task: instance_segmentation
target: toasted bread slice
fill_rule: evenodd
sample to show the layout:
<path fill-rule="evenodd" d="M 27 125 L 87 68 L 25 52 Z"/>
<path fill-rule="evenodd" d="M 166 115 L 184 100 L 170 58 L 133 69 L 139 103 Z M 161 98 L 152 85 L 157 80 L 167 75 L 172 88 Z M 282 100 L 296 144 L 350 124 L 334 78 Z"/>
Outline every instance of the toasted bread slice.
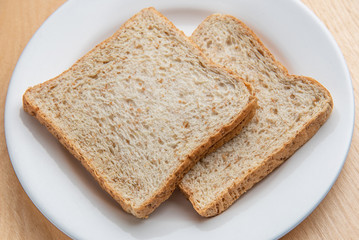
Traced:
<path fill-rule="evenodd" d="M 140 218 L 146 217 L 165 200 L 169 197 L 183 174 L 191 168 L 208 149 L 218 143 L 221 138 L 229 132 L 244 125 L 252 115 L 257 103 L 249 85 L 235 75 L 214 64 L 207 59 L 195 44 L 162 15 L 153 8 L 147 8 L 132 17 L 112 36 L 98 45 L 80 59 L 69 69 L 53 79 L 28 89 L 23 96 L 23 109 L 33 115 L 80 161 L 106 191 L 128 212 Z"/>
<path fill-rule="evenodd" d="M 208 17 L 193 33 L 192 39 L 203 51 L 210 58 L 219 65 L 225 66 L 250 83 L 254 89 L 258 102 L 258 109 L 254 118 L 235 138 L 200 161 L 186 174 L 179 186 L 192 203 L 196 211 L 201 215 L 207 217 L 214 216 L 224 211 L 245 192 L 279 166 L 316 133 L 322 124 L 328 119 L 333 107 L 333 102 L 330 94 L 323 86 L 313 79 L 308 77 L 291 75 L 273 56 L 252 31 L 244 24 L 234 17 L 227 15 L 214 14 Z"/>

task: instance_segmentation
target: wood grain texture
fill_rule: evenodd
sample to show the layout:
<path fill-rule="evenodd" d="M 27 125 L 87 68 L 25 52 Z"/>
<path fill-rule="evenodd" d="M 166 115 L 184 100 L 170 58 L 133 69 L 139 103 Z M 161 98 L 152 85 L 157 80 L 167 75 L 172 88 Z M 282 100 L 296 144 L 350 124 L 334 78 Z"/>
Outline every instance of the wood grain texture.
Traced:
<path fill-rule="evenodd" d="M 4 109 L 7 87 L 18 58 L 31 37 L 41 25 L 65 0 L 0 0 L 0 54 L 1 58 L 0 71 L 0 112 L 1 116 L 0 141 L 0 239 L 61 239 L 70 239 L 49 222 L 32 203 L 23 190 L 13 170 L 7 151 L 4 133 Z M 353 140 L 345 165 L 334 186 L 322 202 L 307 219 L 285 236 L 282 239 L 359 239 L 359 149 L 358 122 L 356 122 Z M 302 0 L 325 24 L 336 40 L 343 53 L 348 65 L 352 78 L 356 100 L 359 94 L 359 0 Z M 359 110 L 356 104 L 356 118 Z"/>
<path fill-rule="evenodd" d="M 4 109 L 7 87 L 13 71 L 19 57 L 27 43 L 35 32 L 47 18 L 50 15 L 61 5 L 66 1 L 62 0 L 0 0 L 0 54 L 1 58 L 0 71 L 0 107 L 1 120 L 0 137 L 0 152 L 1 156 L 0 165 L 0 239 L 15 239 L 70 239 L 54 226 L 44 217 L 27 196 L 21 186 L 13 170 L 6 148 L 4 132 Z"/>
<path fill-rule="evenodd" d="M 301 224 L 283 238 L 287 240 L 292 239 L 358 239 L 359 237 L 359 172 L 359 154 L 358 147 L 359 139 L 358 130 L 359 124 L 356 120 L 352 144 L 346 162 L 335 184 L 326 197 L 310 216 L 304 220 Z M 327 27 L 337 42 L 346 60 L 352 79 L 356 102 L 355 113 L 355 118 L 358 119 L 358 115 L 359 77 L 359 0 L 302 0 L 302 2 L 312 10 Z"/>

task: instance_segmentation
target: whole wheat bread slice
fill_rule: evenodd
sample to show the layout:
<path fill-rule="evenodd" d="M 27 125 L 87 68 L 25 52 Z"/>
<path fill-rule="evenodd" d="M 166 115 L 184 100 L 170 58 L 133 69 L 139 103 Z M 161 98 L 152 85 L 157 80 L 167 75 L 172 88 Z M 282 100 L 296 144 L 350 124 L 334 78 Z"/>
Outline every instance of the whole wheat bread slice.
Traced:
<path fill-rule="evenodd" d="M 289 75 L 287 70 L 279 63 L 251 30 L 244 24 L 234 17 L 227 15 L 214 14 L 205 19 L 192 34 L 192 38 L 209 58 L 215 62 L 230 69 L 251 84 L 258 99 L 258 107 L 255 117 L 235 138 L 200 161 L 186 174 L 179 186 L 183 193 L 188 197 L 196 211 L 201 215 L 207 217 L 216 215 L 224 211 L 236 200 L 256 183 L 266 176 L 287 159 L 301 146 L 313 136 L 330 115 L 333 107 L 333 102 L 330 94 L 323 86 L 313 79 L 302 76 Z"/>
<path fill-rule="evenodd" d="M 53 79 L 28 89 L 23 96 L 23 106 L 26 111 L 36 117 L 86 168 L 106 191 L 128 212 L 140 218 L 146 217 L 165 200 L 169 197 L 178 182 L 203 154 L 229 132 L 244 125 L 253 114 L 256 104 L 249 85 L 235 75 L 215 65 L 207 59 L 195 44 L 162 15 L 152 7 L 141 11 L 130 19 L 112 36 L 98 45 L 79 60 L 69 69 Z"/>

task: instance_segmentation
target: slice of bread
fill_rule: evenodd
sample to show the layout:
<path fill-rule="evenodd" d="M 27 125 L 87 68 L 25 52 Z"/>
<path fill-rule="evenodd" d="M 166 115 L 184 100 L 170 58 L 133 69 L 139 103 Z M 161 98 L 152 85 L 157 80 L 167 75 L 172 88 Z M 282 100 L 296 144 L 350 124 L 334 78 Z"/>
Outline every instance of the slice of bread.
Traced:
<path fill-rule="evenodd" d="M 287 70 L 278 62 L 250 29 L 237 19 L 228 15 L 215 14 L 208 17 L 195 31 L 192 36 L 193 41 L 199 46 L 208 57 L 218 64 L 228 68 L 250 83 L 254 89 L 258 102 L 258 107 L 255 117 L 235 138 L 200 161 L 186 174 L 179 186 L 192 203 L 196 211 L 201 215 L 207 217 L 216 215 L 224 211 L 236 200 L 256 183 L 266 176 L 287 159 L 301 146 L 313 136 L 324 122 L 328 119 L 333 107 L 333 102 L 330 94 L 323 86 L 313 79 L 302 76 L 289 75 Z"/>
<path fill-rule="evenodd" d="M 128 212 L 140 218 L 146 217 L 165 200 L 169 197 L 178 182 L 210 147 L 217 146 L 223 136 L 234 129 L 241 128 L 253 115 L 256 105 L 256 99 L 252 94 L 250 86 L 235 75 L 214 64 L 207 59 L 195 44 L 162 15 L 151 7 L 141 11 L 126 22 L 114 35 L 98 45 L 79 60 L 69 69 L 53 79 L 28 89 L 23 96 L 23 109 L 33 115 L 80 161 L 106 191 Z"/>

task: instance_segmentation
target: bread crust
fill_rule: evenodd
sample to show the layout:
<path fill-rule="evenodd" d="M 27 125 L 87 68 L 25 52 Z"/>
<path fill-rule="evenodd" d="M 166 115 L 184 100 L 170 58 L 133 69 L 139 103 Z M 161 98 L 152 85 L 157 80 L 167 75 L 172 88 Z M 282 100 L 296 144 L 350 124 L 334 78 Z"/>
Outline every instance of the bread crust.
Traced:
<path fill-rule="evenodd" d="M 45 126 L 60 142 L 63 145 L 74 155 L 99 183 L 101 187 L 113 197 L 121 206 L 126 212 L 130 213 L 139 218 L 147 218 L 149 214 L 153 212 L 162 202 L 169 198 L 178 183 L 184 175 L 210 148 L 214 149 L 224 143 L 222 137 L 236 128 L 242 128 L 249 120 L 253 115 L 257 105 L 256 99 L 253 95 L 253 91 L 250 85 L 232 73 L 228 73 L 238 81 L 243 81 L 251 94 L 247 105 L 241 112 L 226 125 L 215 134 L 202 143 L 188 155 L 174 172 L 170 175 L 156 193 L 140 207 L 134 207 L 130 201 L 126 200 L 113 189 L 108 183 L 105 176 L 98 171 L 95 166 L 91 164 L 91 159 L 87 159 L 85 154 L 82 150 L 75 147 L 76 146 L 56 124 L 39 109 L 34 102 L 29 99 L 28 95 L 37 88 L 41 88 L 46 84 L 57 79 L 67 72 L 73 70 L 81 59 L 84 58 L 96 49 L 104 45 L 119 34 L 122 30 L 126 28 L 127 24 L 139 15 L 147 11 L 151 12 L 162 18 L 163 21 L 170 26 L 183 37 L 183 41 L 187 41 L 188 45 L 202 57 L 205 64 L 220 71 L 226 71 L 209 60 L 205 56 L 195 44 L 179 30 L 166 18 L 160 13 L 153 8 L 148 8 L 142 10 L 131 18 L 125 23 L 109 38 L 99 44 L 76 62 L 73 66 L 58 76 L 34 87 L 28 89 L 23 96 L 23 107 L 25 111 L 37 118 L 39 122 Z"/>
<path fill-rule="evenodd" d="M 245 173 L 243 177 L 235 179 L 232 185 L 220 193 L 216 199 L 206 206 L 201 208 L 196 202 L 190 189 L 181 183 L 179 185 L 180 189 L 192 204 L 195 210 L 203 217 L 212 217 L 221 213 L 227 209 L 243 194 L 254 186 L 258 182 L 262 180 L 291 156 L 303 145 L 311 138 L 312 138 L 319 129 L 328 119 L 333 109 L 333 100 L 328 90 L 318 82 L 312 78 L 303 76 L 290 75 L 285 67 L 281 63 L 276 60 L 272 54 L 264 45 L 251 29 L 239 20 L 234 17 L 229 15 L 214 14 L 207 17 L 197 28 L 194 32 L 200 31 L 204 26 L 205 22 L 214 16 L 219 16 L 228 17 L 240 24 L 247 32 L 247 34 L 256 40 L 264 50 L 266 55 L 271 58 L 280 69 L 285 73 L 287 77 L 297 81 L 302 81 L 308 84 L 315 85 L 323 91 L 328 101 L 324 108 L 319 112 L 318 112 L 290 139 L 282 146 L 274 151 L 270 156 L 263 160 L 261 164 Z M 235 131 L 229 133 L 235 135 Z"/>

